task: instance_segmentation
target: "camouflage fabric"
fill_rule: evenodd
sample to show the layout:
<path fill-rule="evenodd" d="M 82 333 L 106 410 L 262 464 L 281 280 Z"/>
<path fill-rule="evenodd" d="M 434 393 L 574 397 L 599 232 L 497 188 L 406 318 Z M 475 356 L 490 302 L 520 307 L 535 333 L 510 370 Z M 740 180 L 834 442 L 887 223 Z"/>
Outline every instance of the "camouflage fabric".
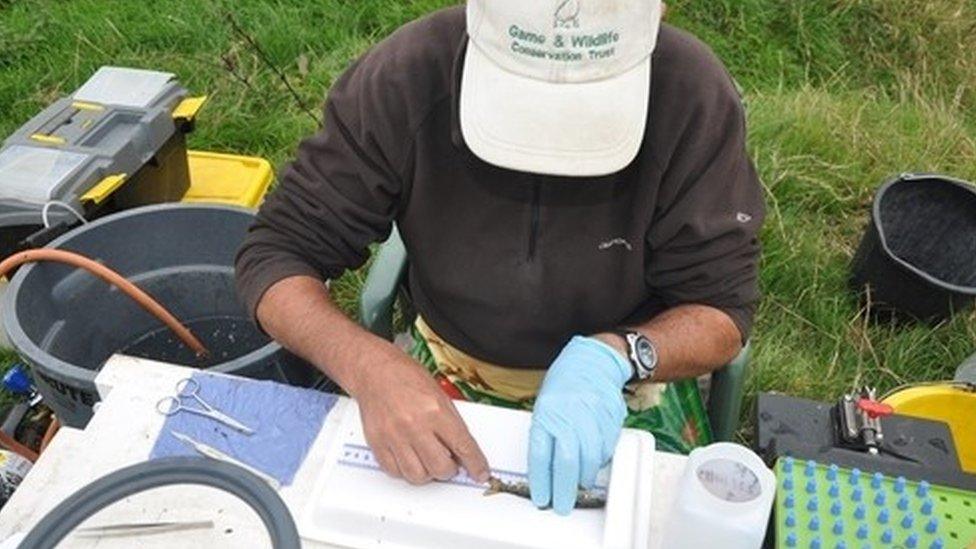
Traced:
<path fill-rule="evenodd" d="M 625 426 L 650 432 L 656 437 L 657 450 L 685 454 L 697 447 L 709 444 L 713 439 L 706 412 L 696 379 L 660 384 L 636 384 L 626 387 L 625 394 L 629 414 L 625 421 Z M 411 325 L 411 334 L 413 342 L 410 351 L 412 357 L 428 368 L 445 392 L 452 398 L 514 409 L 532 410 L 532 401 L 513 399 L 481 385 L 477 386 L 439 366 L 427 342 L 416 325 Z"/>

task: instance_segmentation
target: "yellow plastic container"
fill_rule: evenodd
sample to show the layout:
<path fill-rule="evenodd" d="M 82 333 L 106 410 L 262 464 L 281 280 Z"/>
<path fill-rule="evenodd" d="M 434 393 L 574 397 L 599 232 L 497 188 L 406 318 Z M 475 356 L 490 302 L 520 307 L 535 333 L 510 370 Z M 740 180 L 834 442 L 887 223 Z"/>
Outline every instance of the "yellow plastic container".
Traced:
<path fill-rule="evenodd" d="M 941 384 L 916 386 L 900 390 L 885 398 L 884 402 L 892 406 L 897 414 L 917 417 L 945 422 L 950 427 L 962 467 L 967 472 L 976 473 L 976 421 L 976 392 L 962 384 Z"/>
<path fill-rule="evenodd" d="M 266 159 L 202 151 L 188 151 L 188 160 L 191 185 L 181 202 L 228 204 L 253 208 L 259 206 L 267 192 L 274 178 L 272 166 Z"/>

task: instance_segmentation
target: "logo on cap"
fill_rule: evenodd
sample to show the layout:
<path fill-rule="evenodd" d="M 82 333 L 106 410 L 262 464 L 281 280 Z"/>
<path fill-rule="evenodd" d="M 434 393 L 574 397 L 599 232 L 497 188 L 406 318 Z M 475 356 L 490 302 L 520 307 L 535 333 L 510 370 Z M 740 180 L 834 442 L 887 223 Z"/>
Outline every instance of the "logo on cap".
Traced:
<path fill-rule="evenodd" d="M 581 9 L 580 0 L 565 0 L 559 4 L 555 12 L 554 19 L 554 28 L 558 29 L 561 28 L 579 28 L 579 17 Z"/>

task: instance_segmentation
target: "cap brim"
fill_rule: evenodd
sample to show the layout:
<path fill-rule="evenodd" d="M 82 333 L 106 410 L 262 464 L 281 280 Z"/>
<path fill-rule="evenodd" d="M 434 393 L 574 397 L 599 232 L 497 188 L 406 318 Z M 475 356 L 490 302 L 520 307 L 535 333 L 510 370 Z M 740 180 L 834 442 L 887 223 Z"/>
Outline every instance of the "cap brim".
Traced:
<path fill-rule="evenodd" d="M 647 123 L 650 91 L 651 65 L 650 57 L 626 72 L 609 79 L 583 83 L 559 84 L 546 82 L 514 74 L 497 66 L 473 43 L 469 41 L 462 78 L 460 104 L 460 122 L 462 134 L 469 149 L 482 160 L 494 165 L 518 171 L 561 176 L 594 177 L 619 172 L 633 161 L 641 148 Z"/>

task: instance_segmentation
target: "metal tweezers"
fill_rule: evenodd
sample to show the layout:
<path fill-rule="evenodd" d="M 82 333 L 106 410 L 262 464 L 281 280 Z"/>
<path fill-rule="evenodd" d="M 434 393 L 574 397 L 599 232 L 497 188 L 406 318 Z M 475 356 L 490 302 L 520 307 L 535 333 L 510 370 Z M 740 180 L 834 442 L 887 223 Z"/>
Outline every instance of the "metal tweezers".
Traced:
<path fill-rule="evenodd" d="M 74 531 L 76 535 L 88 537 L 119 536 L 117 537 L 154 534 L 201 529 L 209 529 L 214 527 L 214 521 L 171 521 L 165 522 L 127 523 L 79 528 Z"/>

